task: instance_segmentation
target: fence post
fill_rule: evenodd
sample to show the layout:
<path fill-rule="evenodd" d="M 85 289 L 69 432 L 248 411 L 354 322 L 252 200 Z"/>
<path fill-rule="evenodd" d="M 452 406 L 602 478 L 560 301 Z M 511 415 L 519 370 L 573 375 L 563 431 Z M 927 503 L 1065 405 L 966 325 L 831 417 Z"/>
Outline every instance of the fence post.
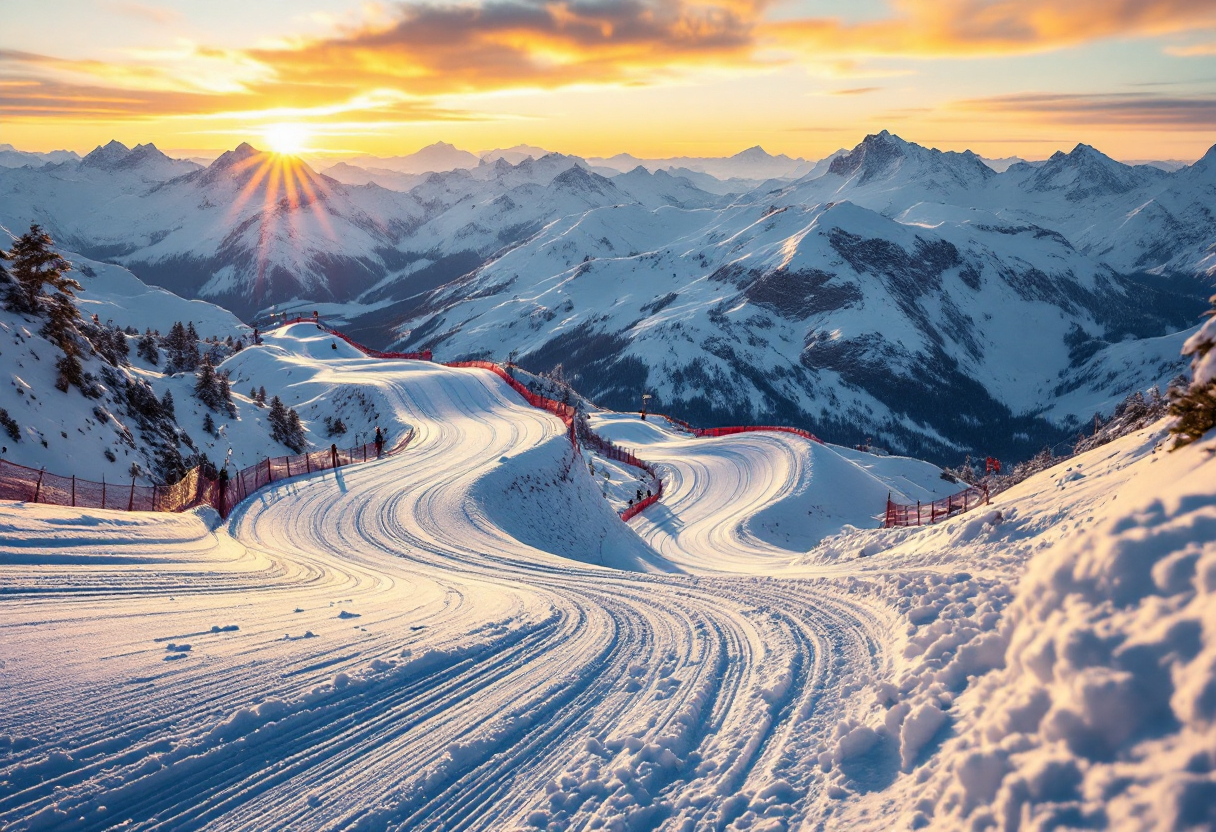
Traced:
<path fill-rule="evenodd" d="M 35 491 L 33 502 L 36 504 L 38 501 L 41 486 L 45 472 L 45 468 L 42 468 L 40 472 Z"/>
<path fill-rule="evenodd" d="M 267 474 L 267 480 L 268 484 L 273 482 L 273 475 L 272 471 L 271 458 L 267 456 L 266 460 Z"/>
<path fill-rule="evenodd" d="M 306 468 L 306 472 L 310 474 L 311 472 L 311 468 L 310 453 L 306 452 L 305 454 Z"/>
<path fill-rule="evenodd" d="M 921 502 L 919 499 L 917 502 L 917 526 L 921 526 Z"/>
<path fill-rule="evenodd" d="M 106 494 L 106 485 L 104 477 L 104 473 L 102 479 L 102 493 L 101 508 L 105 510 Z"/>
<path fill-rule="evenodd" d="M 286 458 L 286 463 L 287 475 L 289 479 L 291 476 L 290 460 L 291 458 L 289 454 Z"/>
<path fill-rule="evenodd" d="M 128 507 L 128 511 L 133 511 L 133 502 L 135 482 L 135 477 L 132 477 Z"/>
<path fill-rule="evenodd" d="M 337 453 L 336 442 L 331 445 L 331 457 L 332 467 L 336 469 L 338 466 L 338 457 Z"/>
<path fill-rule="evenodd" d="M 76 492 L 76 476 L 72 474 L 72 481 L 71 504 L 74 508 L 76 504 L 75 500 Z"/>
<path fill-rule="evenodd" d="M 158 496 L 158 492 L 159 486 L 154 482 L 153 486 L 152 499 L 152 511 L 160 511 L 159 504 Z"/>

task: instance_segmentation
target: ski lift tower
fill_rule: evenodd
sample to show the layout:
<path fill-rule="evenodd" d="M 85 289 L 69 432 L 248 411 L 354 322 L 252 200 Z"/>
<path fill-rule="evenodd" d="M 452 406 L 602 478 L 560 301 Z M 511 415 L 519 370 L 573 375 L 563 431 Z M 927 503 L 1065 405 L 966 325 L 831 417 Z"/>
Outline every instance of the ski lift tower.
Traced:
<path fill-rule="evenodd" d="M 653 395 L 642 392 L 642 401 L 640 415 L 642 421 L 646 420 L 647 404 Z"/>

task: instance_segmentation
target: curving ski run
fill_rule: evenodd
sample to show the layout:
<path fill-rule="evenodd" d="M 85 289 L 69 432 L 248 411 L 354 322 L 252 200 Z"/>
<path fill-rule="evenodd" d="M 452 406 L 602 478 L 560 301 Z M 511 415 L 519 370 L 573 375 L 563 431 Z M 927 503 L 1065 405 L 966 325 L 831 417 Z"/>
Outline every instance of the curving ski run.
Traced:
<path fill-rule="evenodd" d="M 397 457 L 281 484 L 251 500 L 215 533 L 198 518 L 95 513 L 89 519 L 47 507 L 5 506 L 0 547 L 0 785 L 0 827 L 242 829 L 279 828 L 433 829 L 586 828 L 820 828 L 837 807 L 818 762 L 837 723 L 863 706 L 849 696 L 859 678 L 889 674 L 896 619 L 885 607 L 812 577 L 772 577 L 794 555 L 746 524 L 804 491 L 820 452 L 796 437 L 746 436 L 694 443 L 657 427 L 648 442 L 670 481 L 667 498 L 635 523 L 645 546 L 615 521 L 601 498 L 585 516 L 563 516 L 562 494 L 583 491 L 599 499 L 555 418 L 526 406 L 490 372 L 352 358 L 328 363 L 345 383 L 377 386 L 418 435 L 409 452 Z M 637 571 L 600 567 L 578 532 L 601 523 Z M 570 535 L 525 541 L 502 530 L 531 511 L 572 529 Z M 517 488 L 485 489 L 484 482 L 507 471 Z"/>

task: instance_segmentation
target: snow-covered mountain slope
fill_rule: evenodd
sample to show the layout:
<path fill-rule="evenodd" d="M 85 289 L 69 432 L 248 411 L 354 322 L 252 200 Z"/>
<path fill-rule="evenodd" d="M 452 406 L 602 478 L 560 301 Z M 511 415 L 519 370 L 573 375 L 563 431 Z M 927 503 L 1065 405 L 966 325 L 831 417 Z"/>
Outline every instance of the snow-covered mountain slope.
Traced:
<path fill-rule="evenodd" d="M 658 396 L 659 407 L 703 424 L 766 422 L 775 418 L 805 425 L 832 440 L 853 445 L 873 436 L 878 443 L 948 461 L 966 451 L 1019 457 L 1052 443 L 1093 413 L 1088 408 L 1095 395 L 1113 407 L 1128 384 L 1163 385 L 1184 366 L 1176 350 L 1135 377 L 1109 378 L 1098 371 L 1124 336 L 1163 335 L 1190 323 L 1164 298 L 1098 267 L 1060 236 L 1036 227 L 1011 225 L 988 213 L 920 210 L 899 222 L 848 202 L 786 209 L 741 205 L 723 210 L 646 210 L 636 205 L 596 208 L 557 222 L 486 265 L 467 281 L 435 291 L 405 330 L 403 342 L 460 354 L 514 355 L 531 370 L 561 370 L 589 398 L 619 409 L 636 407 L 643 389 Z M 1089 397 L 1063 398 L 1047 422 L 1038 416 L 1060 396 L 1084 388 Z"/>
<path fill-rule="evenodd" d="M 310 449 L 325 448 L 336 441 L 342 448 L 368 441 L 378 423 L 393 442 L 410 427 L 392 422 L 376 384 L 363 384 L 354 374 L 336 378 L 344 365 L 334 363 L 340 355 L 354 367 L 367 365 L 363 354 L 310 325 L 262 335 L 264 343 L 235 353 L 225 342 L 251 343 L 251 330 L 226 310 L 203 301 L 182 299 L 165 290 L 147 286 L 123 268 L 66 253 L 83 288 L 74 299 L 84 318 L 95 318 L 126 345 L 125 360 L 111 366 L 100 354 L 85 355 L 83 363 L 93 394 L 87 396 L 74 386 L 63 392 L 55 387 L 60 350 L 40 333 L 44 320 L 0 310 L 0 405 L 15 427 L 0 434 L 4 460 L 29 467 L 94 481 L 149 484 L 166 480 L 168 468 L 199 454 L 239 470 L 269 455 L 280 456 L 293 452 L 273 438 L 268 410 L 255 402 L 250 392 L 262 388 L 301 414 Z M 152 330 L 166 336 L 175 322 L 187 323 L 199 334 L 201 352 L 215 352 L 218 371 L 229 373 L 233 403 L 232 413 L 208 408 L 195 396 L 196 376 L 193 371 L 166 375 L 169 353 L 159 348 L 155 363 L 137 349 L 139 335 L 120 332 Z M 331 435 L 325 418 L 342 420 L 344 432 Z M 212 432 L 204 429 L 208 417 L 215 424 Z M 160 406 L 170 396 L 172 408 Z"/>
<path fill-rule="evenodd" d="M 682 179 L 639 171 L 618 188 L 571 157 L 553 154 L 512 164 L 503 159 L 474 168 L 427 175 L 406 194 L 370 184 L 350 186 L 318 173 L 297 160 L 256 151 L 247 144 L 222 155 L 209 167 L 168 178 L 179 170 L 148 145 L 131 151 L 114 142 L 74 164 L 0 172 L 0 222 L 14 230 L 38 221 L 65 244 L 88 255 L 118 261 L 146 280 L 186 296 L 215 300 L 243 315 L 292 299 L 346 302 L 377 285 L 381 296 L 407 298 L 468 272 L 492 253 L 525 238 L 555 218 L 596 205 L 619 203 L 712 205 L 722 200 Z"/>
<path fill-rule="evenodd" d="M 673 498 L 647 510 L 636 537 L 597 496 L 558 419 L 526 406 L 492 374 L 417 362 L 315 361 L 383 389 L 390 418 L 418 430 L 410 451 L 385 460 L 281 482 L 242 504 L 226 524 L 205 515 L 152 516 L 10 504 L 0 506 L 0 576 L 5 588 L 0 643 L 0 822 L 12 826 L 193 826 L 392 829 L 681 828 L 1024 828 L 1023 819 L 1046 826 L 1203 828 L 1212 824 L 1212 686 L 1213 456 L 1203 445 L 1157 454 L 1160 428 L 1124 438 L 1029 479 L 983 508 L 925 529 L 863 530 L 840 524 L 891 488 L 929 488 L 935 468 L 914 461 L 871 457 L 790 437 L 740 436 L 689 442 L 650 422 L 601 415 L 603 429 L 662 455 Z M 835 533 L 807 553 L 786 524 L 821 507 L 810 524 Z M 307 327 L 291 328 L 277 345 L 301 365 L 313 350 Z"/>
<path fill-rule="evenodd" d="M 403 339 L 463 354 L 524 355 L 535 370 L 562 365 L 596 381 L 590 395 L 627 408 L 645 384 L 702 421 L 798 420 L 849 443 L 875 434 L 896 447 L 950 461 L 964 449 L 1023 457 L 1092 416 L 1077 408 L 1115 400 L 1130 381 L 1110 378 L 1106 350 L 1129 338 L 1157 338 L 1188 329 L 1205 305 L 1216 225 L 1208 205 L 1216 198 L 1213 154 L 1175 173 L 1123 165 L 1084 145 L 1038 165 L 1016 164 L 999 174 L 970 152 L 942 154 L 883 131 L 794 182 L 774 179 L 740 197 L 708 193 L 690 179 L 639 167 L 609 178 L 567 155 L 482 160 L 476 168 L 429 174 L 407 192 L 338 182 L 299 164 L 241 146 L 202 170 L 162 182 L 149 182 L 155 161 L 108 145 L 71 169 L 0 170 L 0 217 L 11 229 L 39 220 L 77 251 L 125 264 L 147 281 L 222 303 L 245 317 L 274 304 L 338 304 L 353 334 L 375 347 Z M 1162 384 L 1173 374 L 1162 360 L 1135 382 Z M 131 170 L 110 170 L 112 155 Z"/>

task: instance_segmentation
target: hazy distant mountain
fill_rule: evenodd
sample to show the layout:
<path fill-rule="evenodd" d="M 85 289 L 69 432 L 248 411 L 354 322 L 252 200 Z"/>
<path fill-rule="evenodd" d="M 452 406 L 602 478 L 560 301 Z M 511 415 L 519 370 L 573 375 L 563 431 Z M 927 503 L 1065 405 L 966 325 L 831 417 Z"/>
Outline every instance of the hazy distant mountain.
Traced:
<path fill-rule="evenodd" d="M 386 168 L 357 166 L 347 162 L 340 162 L 322 170 L 323 174 L 346 184 L 361 185 L 373 183 L 390 190 L 407 191 L 421 183 L 429 173 L 404 173 Z"/>
<path fill-rule="evenodd" d="M 511 148 L 482 151 L 478 153 L 477 157 L 487 163 L 494 163 L 501 159 L 511 164 L 518 164 L 528 158 L 538 159 L 551 154 L 552 152 L 539 147 L 520 144 Z"/>
<path fill-rule="evenodd" d="M 1148 166 L 1160 169 L 1167 172 L 1175 172 L 1190 165 L 1192 163 L 1182 160 L 1127 160 L 1125 164 L 1136 166 Z"/>
<path fill-rule="evenodd" d="M 1004 173 L 1011 165 L 1026 163 L 1028 161 L 1017 156 L 1010 156 L 996 159 L 984 157 L 980 157 L 983 162 L 995 171 L 999 173 Z"/>
<path fill-rule="evenodd" d="M 406 174 L 421 174 L 431 172 L 443 172 L 463 168 L 471 168 L 478 165 L 480 157 L 443 142 L 438 142 L 409 155 L 388 157 L 380 157 L 369 155 L 363 155 L 352 157 L 345 162 L 350 165 L 370 170 L 381 169 Z"/>
<path fill-rule="evenodd" d="M 20 151 L 10 144 L 0 144 L 0 167 L 23 167 L 29 165 L 38 166 L 48 163 L 58 163 L 68 161 L 76 161 L 80 159 L 79 155 L 73 151 L 63 150 L 50 151 L 45 153 Z"/>
<path fill-rule="evenodd" d="M 651 171 L 665 169 L 684 169 L 712 176 L 721 180 L 739 179 L 752 180 L 758 182 L 776 178 L 792 179 L 804 176 L 812 170 L 815 165 L 801 158 L 793 159 L 785 155 L 772 156 L 757 145 L 730 157 L 720 158 L 696 157 L 678 157 L 662 159 L 642 159 L 626 153 L 607 158 L 588 158 L 589 164 L 602 166 L 625 172 L 641 166 Z"/>

